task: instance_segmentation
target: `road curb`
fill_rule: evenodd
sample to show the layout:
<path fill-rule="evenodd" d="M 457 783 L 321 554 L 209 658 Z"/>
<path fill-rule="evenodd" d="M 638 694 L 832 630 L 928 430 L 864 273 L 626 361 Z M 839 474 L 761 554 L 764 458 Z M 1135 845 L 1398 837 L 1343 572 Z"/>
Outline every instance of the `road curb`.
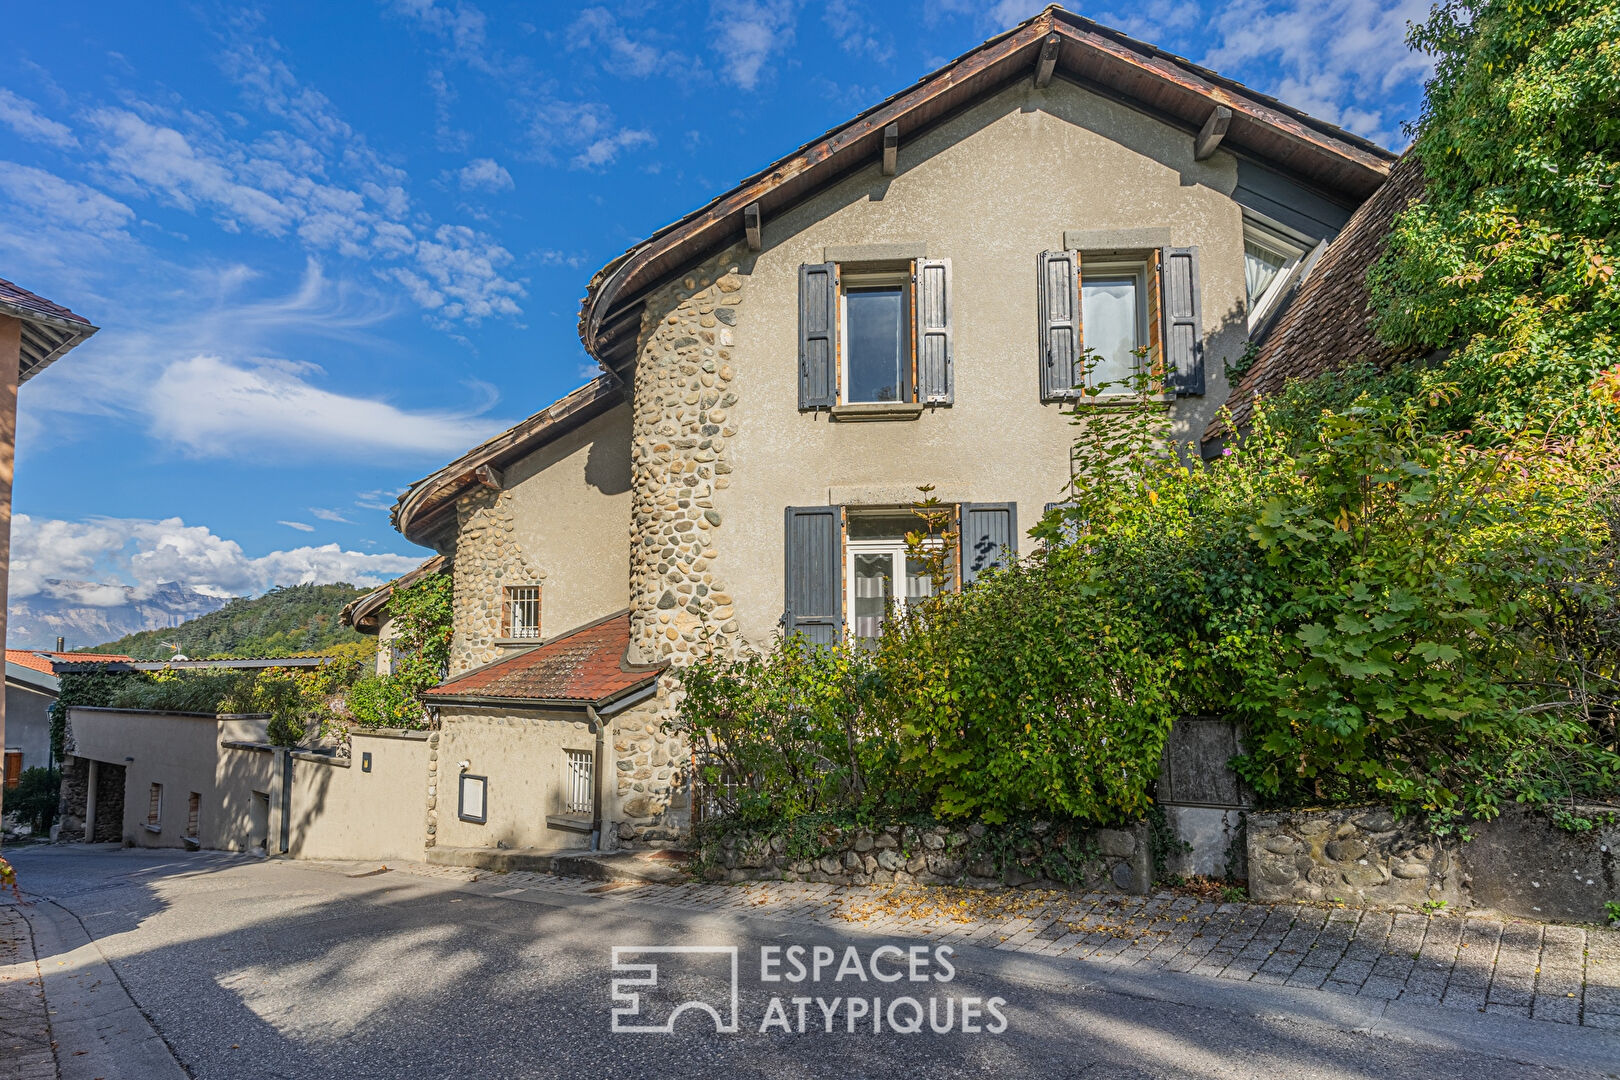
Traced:
<path fill-rule="evenodd" d="M 95 1080 L 99 1078 L 130 1077 L 145 1080 L 183 1080 L 188 1076 L 159 1034 L 137 1006 L 99 948 L 74 914 L 47 898 L 35 898 L 31 908 L 20 909 L 33 931 L 52 1036 L 56 1044 L 59 1080 Z"/>

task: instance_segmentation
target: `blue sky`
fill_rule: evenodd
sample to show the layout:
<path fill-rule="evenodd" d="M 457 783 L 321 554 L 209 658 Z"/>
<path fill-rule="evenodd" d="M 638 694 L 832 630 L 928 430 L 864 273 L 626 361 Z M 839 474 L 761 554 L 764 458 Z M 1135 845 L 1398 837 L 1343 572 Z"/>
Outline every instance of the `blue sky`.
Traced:
<path fill-rule="evenodd" d="M 386 508 L 406 484 L 573 388 L 592 372 L 575 333 L 578 300 L 591 273 L 631 244 L 831 126 L 1039 9 L 1040 3 L 742 0 L 589 6 L 390 0 L 309 3 L 285 0 L 259 9 L 93 2 L 53 5 L 10 27 L 0 66 L 0 274 L 91 317 L 102 333 L 22 389 L 14 533 L 13 596 L 40 591 L 49 577 L 143 585 L 174 579 L 226 596 L 304 580 L 385 581 L 425 555 L 389 529 Z M 1397 148 L 1403 123 L 1415 118 L 1428 65 L 1403 46 L 1406 23 L 1427 13 L 1418 0 L 1210 0 L 1204 4 L 1150 2 L 1079 10 Z"/>

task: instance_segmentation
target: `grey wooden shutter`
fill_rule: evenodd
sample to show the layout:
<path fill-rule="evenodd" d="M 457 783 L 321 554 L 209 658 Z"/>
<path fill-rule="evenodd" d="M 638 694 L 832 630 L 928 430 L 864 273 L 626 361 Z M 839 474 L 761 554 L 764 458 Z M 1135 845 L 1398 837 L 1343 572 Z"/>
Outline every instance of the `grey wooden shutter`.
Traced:
<path fill-rule="evenodd" d="M 952 403 L 954 398 L 953 322 L 950 263 L 948 259 L 918 261 L 916 265 L 916 305 L 915 310 L 918 378 L 918 400 L 925 403 Z"/>
<path fill-rule="evenodd" d="M 781 622 L 788 638 L 798 631 L 812 644 L 827 645 L 840 640 L 842 629 L 843 571 L 841 513 L 837 506 L 787 507 L 785 513 L 785 611 Z"/>
<path fill-rule="evenodd" d="M 836 263 L 804 264 L 800 266 L 799 312 L 799 409 L 830 408 L 836 404 L 836 352 L 837 288 Z"/>
<path fill-rule="evenodd" d="M 1041 362 L 1040 373 L 1040 391 L 1042 401 L 1060 400 L 1070 395 L 1076 382 L 1075 369 L 1082 352 L 1082 330 L 1079 300 L 1080 253 L 1072 251 L 1045 251 L 1038 258 L 1038 303 Z"/>
<path fill-rule="evenodd" d="M 1205 388 L 1201 327 L 1197 247 L 1162 249 L 1160 260 L 1162 335 L 1166 376 L 1171 389 L 1178 394 L 1203 395 Z"/>
<path fill-rule="evenodd" d="M 961 509 L 961 557 L 963 585 L 971 585 L 980 575 L 1005 561 L 1004 549 L 1016 555 L 1017 541 L 1016 504 L 1011 503 L 995 504 L 964 504 Z"/>

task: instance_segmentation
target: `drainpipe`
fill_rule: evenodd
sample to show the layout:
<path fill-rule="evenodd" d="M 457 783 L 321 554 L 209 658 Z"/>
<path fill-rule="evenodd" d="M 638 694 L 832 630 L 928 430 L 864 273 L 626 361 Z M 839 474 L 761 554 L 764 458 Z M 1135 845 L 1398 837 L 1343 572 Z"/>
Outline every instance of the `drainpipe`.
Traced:
<path fill-rule="evenodd" d="M 605 762 L 605 723 L 592 705 L 586 705 L 586 713 L 592 724 L 595 734 L 595 741 L 593 767 L 593 817 L 591 830 L 590 849 L 592 852 L 601 850 L 601 834 L 603 823 L 603 770 Z"/>

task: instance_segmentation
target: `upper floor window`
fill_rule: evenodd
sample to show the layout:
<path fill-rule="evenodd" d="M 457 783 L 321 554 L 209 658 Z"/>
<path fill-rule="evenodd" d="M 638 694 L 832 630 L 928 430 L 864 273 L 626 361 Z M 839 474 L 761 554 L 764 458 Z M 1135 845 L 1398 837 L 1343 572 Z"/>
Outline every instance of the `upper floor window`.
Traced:
<path fill-rule="evenodd" d="M 511 639 L 538 639 L 540 635 L 540 586 L 509 586 L 504 589 L 502 636 Z"/>
<path fill-rule="evenodd" d="M 897 262 L 807 264 L 800 267 L 799 324 L 799 408 L 808 409 L 851 407 L 851 413 L 861 412 L 863 406 L 910 407 L 913 416 L 926 404 L 949 404 L 955 395 L 950 264 L 947 259 L 915 259 Z"/>
<path fill-rule="evenodd" d="M 1246 217 L 1244 225 L 1245 278 L 1248 313 L 1248 325 L 1251 331 L 1260 327 L 1286 290 L 1292 272 L 1306 253 L 1305 244 L 1280 230 Z"/>
<path fill-rule="evenodd" d="M 1045 251 L 1039 255 L 1037 286 L 1041 399 L 1047 402 L 1080 399 L 1087 388 L 1102 388 L 1103 395 L 1124 395 L 1136 392 L 1130 380 L 1144 370 L 1160 374 L 1165 392 L 1204 394 L 1203 354 L 1197 248 L 1160 248 L 1133 252 Z M 1089 373 L 1086 353 L 1092 354 Z"/>

